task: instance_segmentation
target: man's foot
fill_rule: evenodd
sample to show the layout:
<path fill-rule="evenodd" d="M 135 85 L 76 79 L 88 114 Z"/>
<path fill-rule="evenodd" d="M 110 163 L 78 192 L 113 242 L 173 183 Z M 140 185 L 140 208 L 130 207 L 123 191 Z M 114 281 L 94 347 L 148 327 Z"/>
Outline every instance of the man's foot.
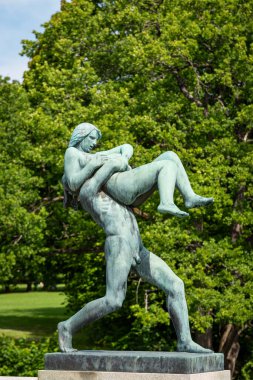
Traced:
<path fill-rule="evenodd" d="M 78 351 L 72 347 L 72 335 L 71 333 L 66 326 L 66 323 L 64 322 L 60 322 L 57 327 L 58 329 L 58 338 L 60 350 L 63 352 L 73 352 Z"/>
<path fill-rule="evenodd" d="M 158 211 L 159 212 L 164 214 L 165 213 L 169 213 L 178 217 L 185 217 L 189 216 L 189 214 L 183 211 L 182 211 L 173 203 L 163 204 L 161 202 L 157 209 Z"/>
<path fill-rule="evenodd" d="M 214 353 L 212 350 L 204 348 L 193 341 L 191 341 L 187 343 L 178 343 L 177 347 L 177 351 L 180 352 L 197 353 L 210 354 Z"/>
<path fill-rule="evenodd" d="M 212 198 L 207 198 L 197 195 L 195 195 L 191 197 L 185 202 L 185 206 L 188 208 L 194 208 L 204 206 L 206 206 L 213 203 L 214 201 L 214 199 Z"/>

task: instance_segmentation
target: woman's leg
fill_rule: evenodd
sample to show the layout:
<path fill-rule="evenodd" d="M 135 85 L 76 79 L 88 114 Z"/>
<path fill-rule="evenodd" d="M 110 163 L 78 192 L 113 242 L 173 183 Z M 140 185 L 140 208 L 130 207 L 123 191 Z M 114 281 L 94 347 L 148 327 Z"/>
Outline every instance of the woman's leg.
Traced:
<path fill-rule="evenodd" d="M 203 206 L 213 202 L 213 198 L 207 198 L 199 196 L 193 191 L 186 172 L 179 157 L 173 152 L 166 152 L 159 156 L 156 160 L 149 164 L 124 172 L 116 173 L 110 178 L 105 186 L 105 191 L 116 200 L 126 205 L 140 205 L 150 196 L 158 186 L 160 197 L 160 204 L 157 210 L 162 213 L 169 213 L 181 217 L 188 216 L 188 213 L 183 212 L 175 206 L 173 199 L 175 184 L 184 197 L 186 207 L 190 208 Z"/>
<path fill-rule="evenodd" d="M 172 161 L 176 164 L 178 169 L 177 174 L 176 185 L 180 192 L 184 196 L 185 204 L 187 208 L 191 208 L 203 206 L 213 203 L 213 198 L 207 198 L 197 195 L 193 190 L 190 183 L 188 176 L 182 163 L 180 159 L 177 154 L 171 151 L 169 151 L 162 154 L 156 158 L 154 162 L 167 160 Z"/>
<path fill-rule="evenodd" d="M 170 213 L 179 217 L 188 216 L 188 214 L 178 209 L 173 200 L 174 191 L 177 178 L 178 167 L 172 160 L 163 160 L 161 161 L 157 161 L 128 171 L 115 174 L 109 179 L 104 187 L 107 193 L 112 196 L 115 200 L 127 205 L 133 205 L 136 199 L 137 199 L 144 194 L 150 193 L 155 186 L 157 186 L 160 194 L 160 204 L 158 207 L 158 211 L 162 213 Z"/>

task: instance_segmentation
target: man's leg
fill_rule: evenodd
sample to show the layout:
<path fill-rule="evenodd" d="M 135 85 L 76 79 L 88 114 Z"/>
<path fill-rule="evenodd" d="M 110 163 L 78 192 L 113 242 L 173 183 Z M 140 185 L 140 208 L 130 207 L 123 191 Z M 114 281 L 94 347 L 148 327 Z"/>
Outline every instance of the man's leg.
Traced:
<path fill-rule="evenodd" d="M 128 244 L 125 239 L 119 236 L 110 236 L 112 237 L 107 237 L 105 245 L 106 263 L 106 295 L 99 299 L 90 302 L 86 305 L 69 319 L 58 324 L 59 344 L 61 351 L 66 352 L 76 351 L 72 347 L 72 338 L 73 334 L 85 326 L 120 308 L 125 298 L 127 283 L 127 279 L 132 263 L 132 253 Z"/>
<path fill-rule="evenodd" d="M 212 353 L 213 351 L 204 348 L 194 342 L 191 337 L 189 323 L 188 310 L 186 302 L 183 282 L 168 266 L 164 261 L 143 247 L 143 248 L 140 254 L 141 263 L 135 267 L 139 275 L 145 280 L 161 289 L 165 292 L 166 296 L 167 307 L 173 323 L 177 336 L 177 350 L 183 352 L 206 353 Z"/>

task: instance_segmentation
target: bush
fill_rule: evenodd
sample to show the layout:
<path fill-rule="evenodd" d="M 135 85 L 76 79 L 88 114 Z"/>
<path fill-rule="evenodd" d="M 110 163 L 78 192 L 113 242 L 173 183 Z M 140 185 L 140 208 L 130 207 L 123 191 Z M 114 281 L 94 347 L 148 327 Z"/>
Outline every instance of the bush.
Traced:
<path fill-rule="evenodd" d="M 36 340 L 26 339 L 15 339 L 8 337 L 0 337 L 0 376 L 37 376 L 37 371 L 44 368 L 44 354 L 48 352 L 54 352 L 58 350 L 58 346 L 56 338 L 56 334 L 51 338 L 44 338 Z"/>
<path fill-rule="evenodd" d="M 249 361 L 242 369 L 242 374 L 243 378 L 241 379 L 246 380 L 251 380 L 253 377 L 253 360 Z"/>

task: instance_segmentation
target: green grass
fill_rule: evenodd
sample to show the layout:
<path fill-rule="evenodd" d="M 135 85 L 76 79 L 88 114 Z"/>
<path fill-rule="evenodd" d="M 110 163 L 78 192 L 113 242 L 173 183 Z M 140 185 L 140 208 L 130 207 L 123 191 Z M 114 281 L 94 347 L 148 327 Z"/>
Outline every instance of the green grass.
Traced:
<path fill-rule="evenodd" d="M 6 335 L 14 337 L 34 337 L 51 336 L 56 329 L 57 323 L 67 317 L 65 306 L 65 294 L 58 292 L 52 292 L 36 291 L 38 292 L 0 294 L 0 335 Z"/>
<path fill-rule="evenodd" d="M 42 291 L 22 292 L 21 288 L 17 288 L 17 292 L 5 294 L 0 294 L 0 336 L 6 336 L 14 338 L 31 338 L 52 337 L 57 327 L 58 322 L 66 319 L 71 315 L 66 313 L 66 298 L 64 294 L 60 292 L 46 292 Z M 80 331 L 74 336 L 73 345 L 75 348 L 82 349 L 89 349 L 94 348 L 94 335 L 96 335 L 96 323 L 88 326 L 84 329 Z"/>

